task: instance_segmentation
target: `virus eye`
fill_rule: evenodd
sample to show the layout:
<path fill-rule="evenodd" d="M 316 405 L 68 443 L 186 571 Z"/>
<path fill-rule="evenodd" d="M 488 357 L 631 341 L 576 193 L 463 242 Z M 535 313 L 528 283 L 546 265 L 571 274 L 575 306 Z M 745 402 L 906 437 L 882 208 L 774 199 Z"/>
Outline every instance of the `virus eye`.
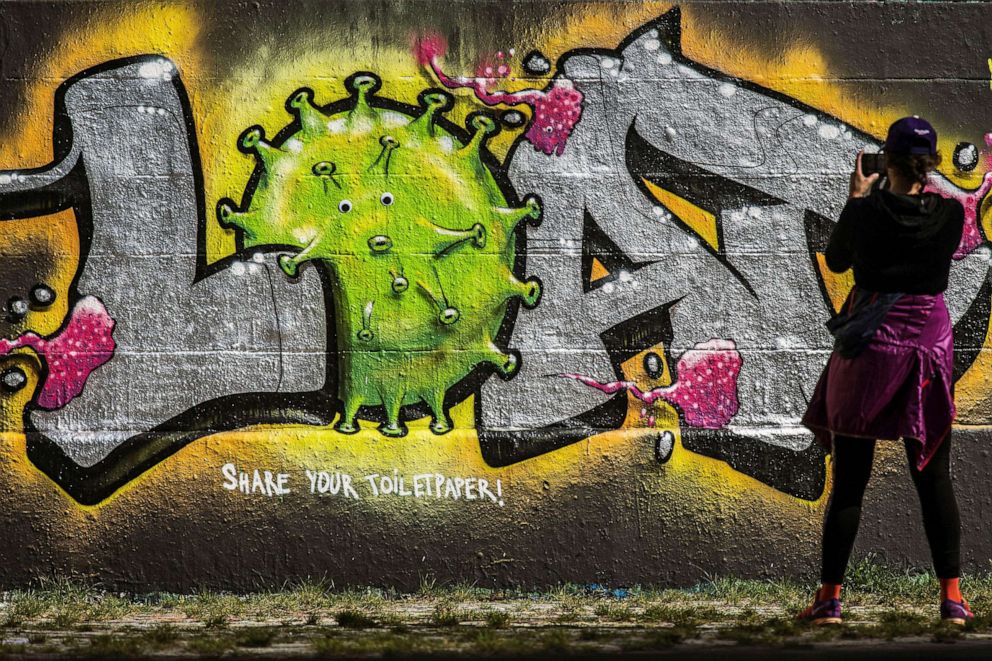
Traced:
<path fill-rule="evenodd" d="M 394 197 L 392 193 L 388 192 L 384 192 L 380 197 L 380 201 L 383 206 L 391 206 L 394 201 Z"/>
<path fill-rule="evenodd" d="M 352 204 L 350 200 L 345 199 L 340 201 L 338 208 L 339 212 L 344 213 L 348 213 L 352 208 Z"/>
<path fill-rule="evenodd" d="M 549 134 L 553 132 L 553 128 L 552 126 L 548 126 L 544 128 L 545 132 L 549 133 Z"/>

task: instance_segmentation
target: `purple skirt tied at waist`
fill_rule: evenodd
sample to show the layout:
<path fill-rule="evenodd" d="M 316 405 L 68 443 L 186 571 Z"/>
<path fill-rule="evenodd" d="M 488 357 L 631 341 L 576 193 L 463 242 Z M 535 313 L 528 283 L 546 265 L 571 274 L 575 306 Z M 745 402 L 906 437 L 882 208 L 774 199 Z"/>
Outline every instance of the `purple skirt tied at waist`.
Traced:
<path fill-rule="evenodd" d="M 892 304 L 877 330 L 860 353 L 852 358 L 844 357 L 837 349 L 833 352 L 814 390 L 802 423 L 814 433 L 818 441 L 830 451 L 834 435 L 892 440 L 912 439 L 918 442 L 916 467 L 923 468 L 949 433 L 956 410 L 953 399 L 953 331 L 943 294 L 931 295 L 902 295 Z"/>

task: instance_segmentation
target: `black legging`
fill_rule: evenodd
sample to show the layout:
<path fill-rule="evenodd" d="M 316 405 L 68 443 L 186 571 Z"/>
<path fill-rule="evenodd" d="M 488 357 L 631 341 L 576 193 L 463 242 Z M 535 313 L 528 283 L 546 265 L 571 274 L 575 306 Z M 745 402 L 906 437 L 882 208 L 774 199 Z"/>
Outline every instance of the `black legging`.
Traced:
<path fill-rule="evenodd" d="M 821 582 L 837 584 L 842 583 L 859 525 L 864 494 L 872 469 L 875 441 L 870 439 L 835 436 L 833 452 L 833 489 L 824 523 Z M 950 433 L 922 471 L 917 470 L 912 445 L 917 441 L 906 441 L 906 450 L 912 476 L 921 504 L 925 529 L 936 573 L 939 578 L 958 578 L 960 573 L 960 519 L 950 477 Z"/>

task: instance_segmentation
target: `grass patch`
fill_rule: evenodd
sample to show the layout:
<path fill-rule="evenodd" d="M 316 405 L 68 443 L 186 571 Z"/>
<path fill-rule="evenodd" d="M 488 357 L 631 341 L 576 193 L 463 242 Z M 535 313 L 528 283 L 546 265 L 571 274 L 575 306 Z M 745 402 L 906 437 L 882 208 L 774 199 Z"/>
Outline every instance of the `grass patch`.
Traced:
<path fill-rule="evenodd" d="M 790 638 L 794 638 L 809 627 L 792 618 L 775 618 L 763 620 L 750 616 L 743 621 L 727 627 L 719 629 L 716 635 L 717 639 L 734 641 L 741 645 L 780 645 Z"/>
<path fill-rule="evenodd" d="M 365 656 L 387 657 L 392 656 L 407 656 L 435 651 L 430 642 L 419 636 L 377 631 L 369 635 L 351 636 L 329 635 L 312 639 L 311 644 L 316 654 L 322 657 Z"/>
<path fill-rule="evenodd" d="M 215 658 L 234 648 L 234 642 L 230 637 L 219 635 L 200 635 L 190 639 L 186 642 L 186 646 L 189 651 L 207 658 Z"/>
<path fill-rule="evenodd" d="M 366 629 L 375 628 L 379 626 L 378 622 L 366 613 L 361 611 L 348 609 L 338 612 L 335 616 L 335 622 L 341 627 L 353 629 Z"/>
<path fill-rule="evenodd" d="M 12 658 L 21 658 L 27 650 L 26 646 L 22 644 L 0 644 L 0 657 L 5 658 L 9 657 Z"/>
<path fill-rule="evenodd" d="M 726 618 L 718 609 L 706 606 L 698 606 L 675 604 L 655 603 L 646 607 L 637 617 L 638 621 L 650 623 L 669 623 L 675 625 L 695 626 L 704 622 L 717 622 Z"/>
<path fill-rule="evenodd" d="M 625 605 L 614 602 L 608 602 L 597 605 L 594 610 L 594 614 L 601 619 L 613 622 L 628 622 L 635 619 L 635 614 L 631 608 Z"/>
<path fill-rule="evenodd" d="M 235 635 L 235 645 L 239 647 L 256 648 L 270 647 L 278 635 L 277 630 L 273 627 L 249 627 L 238 631 Z"/>
<path fill-rule="evenodd" d="M 431 624 L 438 627 L 453 627 L 458 625 L 461 620 L 460 614 L 453 608 L 444 604 L 435 607 L 430 619 Z"/>
<path fill-rule="evenodd" d="M 486 626 L 492 629 L 505 629 L 510 625 L 511 617 L 508 612 L 500 610 L 487 610 L 484 615 L 484 619 Z"/>
<path fill-rule="evenodd" d="M 101 658 L 125 658 L 139 656 L 143 654 L 146 648 L 144 642 L 137 637 L 118 634 L 102 634 L 91 638 L 88 646 L 77 648 L 77 652 L 85 655 L 89 655 Z"/>
<path fill-rule="evenodd" d="M 901 611 L 887 611 L 879 616 L 877 627 L 880 637 L 890 640 L 898 637 L 917 636 L 930 634 L 934 626 L 933 618 L 928 618 L 918 613 Z"/>
<path fill-rule="evenodd" d="M 142 637 L 152 649 L 159 650 L 163 649 L 175 644 L 179 638 L 179 633 L 173 625 L 165 624 L 160 624 L 144 632 Z"/>
<path fill-rule="evenodd" d="M 641 636 L 628 638 L 620 642 L 625 652 L 645 652 L 666 649 L 698 637 L 699 633 L 694 627 L 683 625 L 649 630 Z"/>

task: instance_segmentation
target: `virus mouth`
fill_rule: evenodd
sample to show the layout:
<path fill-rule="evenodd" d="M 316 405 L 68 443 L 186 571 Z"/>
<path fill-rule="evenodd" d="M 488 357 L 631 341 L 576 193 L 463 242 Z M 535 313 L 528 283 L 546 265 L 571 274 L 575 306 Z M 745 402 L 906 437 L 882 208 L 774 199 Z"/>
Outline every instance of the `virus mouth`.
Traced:
<path fill-rule="evenodd" d="M 111 335 L 116 324 L 100 300 L 92 296 L 86 296 L 76 303 L 64 328 L 53 337 L 43 338 L 32 332 L 25 333 L 13 340 L 0 339 L 0 356 L 8 355 L 16 349 L 29 348 L 35 351 L 47 366 L 47 375 L 36 400 L 38 406 L 48 411 L 62 408 L 81 393 L 91 373 L 111 359 L 117 346 Z"/>

